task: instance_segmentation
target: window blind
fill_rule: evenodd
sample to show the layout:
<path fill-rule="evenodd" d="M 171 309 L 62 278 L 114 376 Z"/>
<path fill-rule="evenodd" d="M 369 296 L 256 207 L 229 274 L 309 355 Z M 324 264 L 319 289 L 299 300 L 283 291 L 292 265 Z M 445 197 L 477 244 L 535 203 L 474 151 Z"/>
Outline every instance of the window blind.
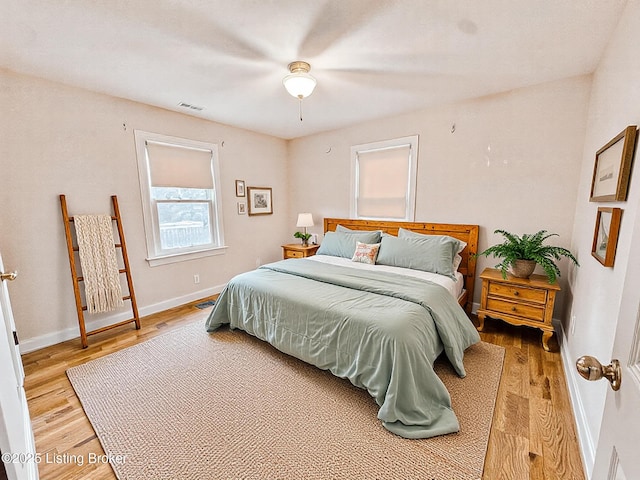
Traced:
<path fill-rule="evenodd" d="M 212 151 L 171 145 L 147 141 L 146 146 L 152 187 L 171 187 L 213 189 L 212 160 Z"/>
<path fill-rule="evenodd" d="M 358 216 L 379 218 L 400 219 L 406 218 L 407 205 L 408 201 L 410 157 L 411 149 L 409 144 L 396 147 L 358 152 L 357 157 L 358 182 L 356 202 Z"/>

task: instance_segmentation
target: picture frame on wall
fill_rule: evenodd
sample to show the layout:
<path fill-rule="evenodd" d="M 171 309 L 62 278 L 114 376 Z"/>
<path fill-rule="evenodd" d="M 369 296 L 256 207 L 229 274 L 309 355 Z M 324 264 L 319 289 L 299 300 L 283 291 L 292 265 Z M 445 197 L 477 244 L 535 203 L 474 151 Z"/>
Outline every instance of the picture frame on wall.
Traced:
<path fill-rule="evenodd" d="M 598 201 L 602 202 L 613 201 L 626 201 L 627 193 L 637 136 L 637 126 L 631 125 L 624 130 L 596 152 L 596 156 L 590 194 L 590 201 Z"/>
<path fill-rule="evenodd" d="M 236 197 L 245 197 L 245 182 L 242 180 L 236 180 L 235 183 L 236 193 Z"/>
<path fill-rule="evenodd" d="M 273 214 L 272 188 L 268 187 L 247 187 L 248 203 L 248 216 L 261 215 Z"/>
<path fill-rule="evenodd" d="M 591 254 L 603 265 L 607 267 L 613 267 L 615 260 L 616 251 L 622 213 L 622 209 L 616 208 L 599 207 L 597 214 Z"/>
<path fill-rule="evenodd" d="M 242 215 L 246 214 L 246 202 L 242 201 L 244 202 L 238 202 L 237 205 L 237 211 L 238 215 Z"/>

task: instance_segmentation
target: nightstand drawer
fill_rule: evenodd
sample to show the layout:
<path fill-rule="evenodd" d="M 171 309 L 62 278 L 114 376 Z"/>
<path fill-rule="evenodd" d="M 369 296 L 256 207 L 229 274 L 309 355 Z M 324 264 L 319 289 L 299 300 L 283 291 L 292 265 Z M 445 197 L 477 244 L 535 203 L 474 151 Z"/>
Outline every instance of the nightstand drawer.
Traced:
<path fill-rule="evenodd" d="M 493 298 L 487 298 L 487 310 L 526 318 L 542 322 L 544 319 L 544 308 L 530 305 L 505 301 Z"/>
<path fill-rule="evenodd" d="M 491 282 L 489 285 L 489 295 L 503 297 L 512 299 L 545 304 L 547 300 L 547 291 L 545 290 L 522 287 L 499 283 Z"/>
<path fill-rule="evenodd" d="M 319 249 L 319 245 L 313 245 L 291 244 L 282 245 L 283 251 L 283 259 L 296 258 L 304 258 L 309 257 L 315 255 L 316 251 Z"/>

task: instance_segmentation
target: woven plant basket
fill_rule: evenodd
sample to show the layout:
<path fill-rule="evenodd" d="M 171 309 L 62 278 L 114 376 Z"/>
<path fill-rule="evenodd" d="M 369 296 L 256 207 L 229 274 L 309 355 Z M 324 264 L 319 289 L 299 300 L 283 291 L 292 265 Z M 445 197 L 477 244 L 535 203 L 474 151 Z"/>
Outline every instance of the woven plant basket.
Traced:
<path fill-rule="evenodd" d="M 536 262 L 532 260 L 526 260 L 518 259 L 520 260 L 515 260 L 511 267 L 512 274 L 516 277 L 521 278 L 529 278 L 535 269 L 536 265 Z"/>

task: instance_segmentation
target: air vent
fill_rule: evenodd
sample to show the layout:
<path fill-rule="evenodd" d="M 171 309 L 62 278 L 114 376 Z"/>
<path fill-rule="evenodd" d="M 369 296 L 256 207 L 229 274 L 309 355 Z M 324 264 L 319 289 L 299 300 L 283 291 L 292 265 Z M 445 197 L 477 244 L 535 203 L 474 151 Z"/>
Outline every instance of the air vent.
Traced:
<path fill-rule="evenodd" d="M 204 107 L 202 107 L 184 102 L 182 102 L 178 104 L 180 107 L 187 108 L 193 110 L 200 111 L 204 110 Z"/>

